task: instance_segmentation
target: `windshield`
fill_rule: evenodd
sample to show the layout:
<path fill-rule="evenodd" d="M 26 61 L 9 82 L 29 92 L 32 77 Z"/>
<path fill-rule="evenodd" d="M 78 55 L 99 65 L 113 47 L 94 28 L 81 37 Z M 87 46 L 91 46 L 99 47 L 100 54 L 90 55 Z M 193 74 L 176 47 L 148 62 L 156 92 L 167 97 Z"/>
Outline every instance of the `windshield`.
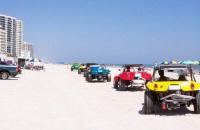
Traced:
<path fill-rule="evenodd" d="M 157 70 L 154 72 L 154 76 L 153 80 L 156 81 L 192 81 L 193 79 L 192 77 L 191 79 L 191 74 L 190 74 L 188 69 L 186 68 L 163 68 L 165 69 Z"/>
<path fill-rule="evenodd" d="M 127 66 L 123 68 L 123 72 L 138 72 L 139 71 L 140 72 L 144 71 L 142 68 L 138 67 L 133 67 Z"/>

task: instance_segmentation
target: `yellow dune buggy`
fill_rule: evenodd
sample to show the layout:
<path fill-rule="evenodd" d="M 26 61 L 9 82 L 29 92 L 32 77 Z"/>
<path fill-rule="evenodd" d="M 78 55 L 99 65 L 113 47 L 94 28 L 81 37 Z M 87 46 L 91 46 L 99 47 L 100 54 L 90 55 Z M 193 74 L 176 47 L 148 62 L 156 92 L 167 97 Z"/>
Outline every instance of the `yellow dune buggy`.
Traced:
<path fill-rule="evenodd" d="M 146 88 L 147 88 L 144 95 L 144 113 L 147 114 L 151 114 L 156 113 L 155 109 L 155 105 L 163 109 L 161 110 L 171 110 L 178 109 L 182 107 L 188 107 L 191 105 L 195 106 L 194 107 L 194 112 L 198 114 L 200 114 L 200 84 L 196 82 L 192 69 L 191 65 L 174 64 L 168 65 L 159 65 L 156 67 L 154 69 L 153 75 L 151 81 L 150 81 L 146 84 Z"/>
<path fill-rule="evenodd" d="M 79 66 L 78 73 L 79 74 L 83 73 L 86 69 L 86 65 L 84 64 L 82 64 Z"/>

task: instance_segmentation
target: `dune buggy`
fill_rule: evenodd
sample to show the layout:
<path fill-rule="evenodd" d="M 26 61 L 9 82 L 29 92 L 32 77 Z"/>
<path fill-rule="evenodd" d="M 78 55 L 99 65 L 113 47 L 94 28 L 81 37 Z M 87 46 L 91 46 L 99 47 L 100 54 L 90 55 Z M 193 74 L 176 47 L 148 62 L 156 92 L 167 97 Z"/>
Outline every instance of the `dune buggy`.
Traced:
<path fill-rule="evenodd" d="M 122 91 L 122 90 L 126 90 L 128 88 L 139 88 L 144 87 L 145 83 L 151 79 L 151 74 L 147 72 L 144 71 L 144 66 L 141 64 L 130 64 L 128 65 L 124 65 L 120 71 L 121 71 L 120 74 L 114 77 L 113 85 L 115 89 Z"/>
<path fill-rule="evenodd" d="M 145 114 L 149 114 L 156 113 L 155 109 L 155 105 L 163 110 L 171 110 L 178 109 L 183 107 L 185 108 L 190 106 L 191 105 L 195 106 L 194 107 L 194 112 L 199 114 L 200 112 L 200 84 L 196 82 L 192 69 L 190 65 L 181 65 L 183 64 L 172 65 L 168 64 L 170 65 L 159 65 L 156 67 L 154 69 L 152 80 L 147 83 L 146 86 L 147 88 L 144 95 L 144 112 Z"/>
<path fill-rule="evenodd" d="M 80 74 L 84 72 L 86 68 L 86 64 L 82 64 L 79 66 L 78 73 L 79 74 Z"/>
<path fill-rule="evenodd" d="M 71 71 L 76 70 L 78 70 L 80 66 L 80 64 L 78 63 L 73 63 L 71 67 Z"/>
<path fill-rule="evenodd" d="M 94 66 L 90 66 L 89 70 L 86 74 L 86 79 L 89 83 L 90 82 L 94 80 L 101 81 L 106 81 L 111 82 L 111 77 L 110 70 L 107 69 L 105 65 L 92 65 Z"/>

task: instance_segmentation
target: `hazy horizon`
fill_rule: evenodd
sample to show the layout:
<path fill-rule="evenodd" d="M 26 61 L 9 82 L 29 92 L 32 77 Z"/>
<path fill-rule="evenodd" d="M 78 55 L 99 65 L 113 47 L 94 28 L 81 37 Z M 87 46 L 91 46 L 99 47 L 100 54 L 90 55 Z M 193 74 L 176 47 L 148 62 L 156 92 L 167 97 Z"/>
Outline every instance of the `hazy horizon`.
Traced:
<path fill-rule="evenodd" d="M 1 1 L 2 5 L 0 9 L 0 14 L 3 14 L 15 17 L 22 20 L 24 24 L 24 41 L 31 42 L 35 46 L 36 56 L 47 61 L 56 62 L 77 62 L 75 61 L 86 62 L 112 63 L 116 64 L 131 63 L 142 63 L 149 64 L 166 60 L 199 60 L 200 58 L 199 54 L 200 50 L 199 45 L 200 37 L 200 0 L 176 0 L 178 1 L 170 0 L 165 1 L 161 0 L 156 1 L 154 0 L 108 0 L 69 0 L 49 1 L 45 0 L 41 1 L 37 0 L 32 1 L 20 0 L 21 1 L 15 0 L 13 1 Z"/>

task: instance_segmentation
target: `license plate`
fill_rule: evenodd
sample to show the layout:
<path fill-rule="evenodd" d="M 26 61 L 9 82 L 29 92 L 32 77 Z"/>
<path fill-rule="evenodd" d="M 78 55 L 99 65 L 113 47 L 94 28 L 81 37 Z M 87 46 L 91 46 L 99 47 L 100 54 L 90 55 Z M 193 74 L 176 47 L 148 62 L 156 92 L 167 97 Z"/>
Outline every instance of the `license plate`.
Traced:
<path fill-rule="evenodd" d="M 169 90 L 180 90 L 182 88 L 178 85 L 171 85 L 170 87 L 169 85 Z"/>

